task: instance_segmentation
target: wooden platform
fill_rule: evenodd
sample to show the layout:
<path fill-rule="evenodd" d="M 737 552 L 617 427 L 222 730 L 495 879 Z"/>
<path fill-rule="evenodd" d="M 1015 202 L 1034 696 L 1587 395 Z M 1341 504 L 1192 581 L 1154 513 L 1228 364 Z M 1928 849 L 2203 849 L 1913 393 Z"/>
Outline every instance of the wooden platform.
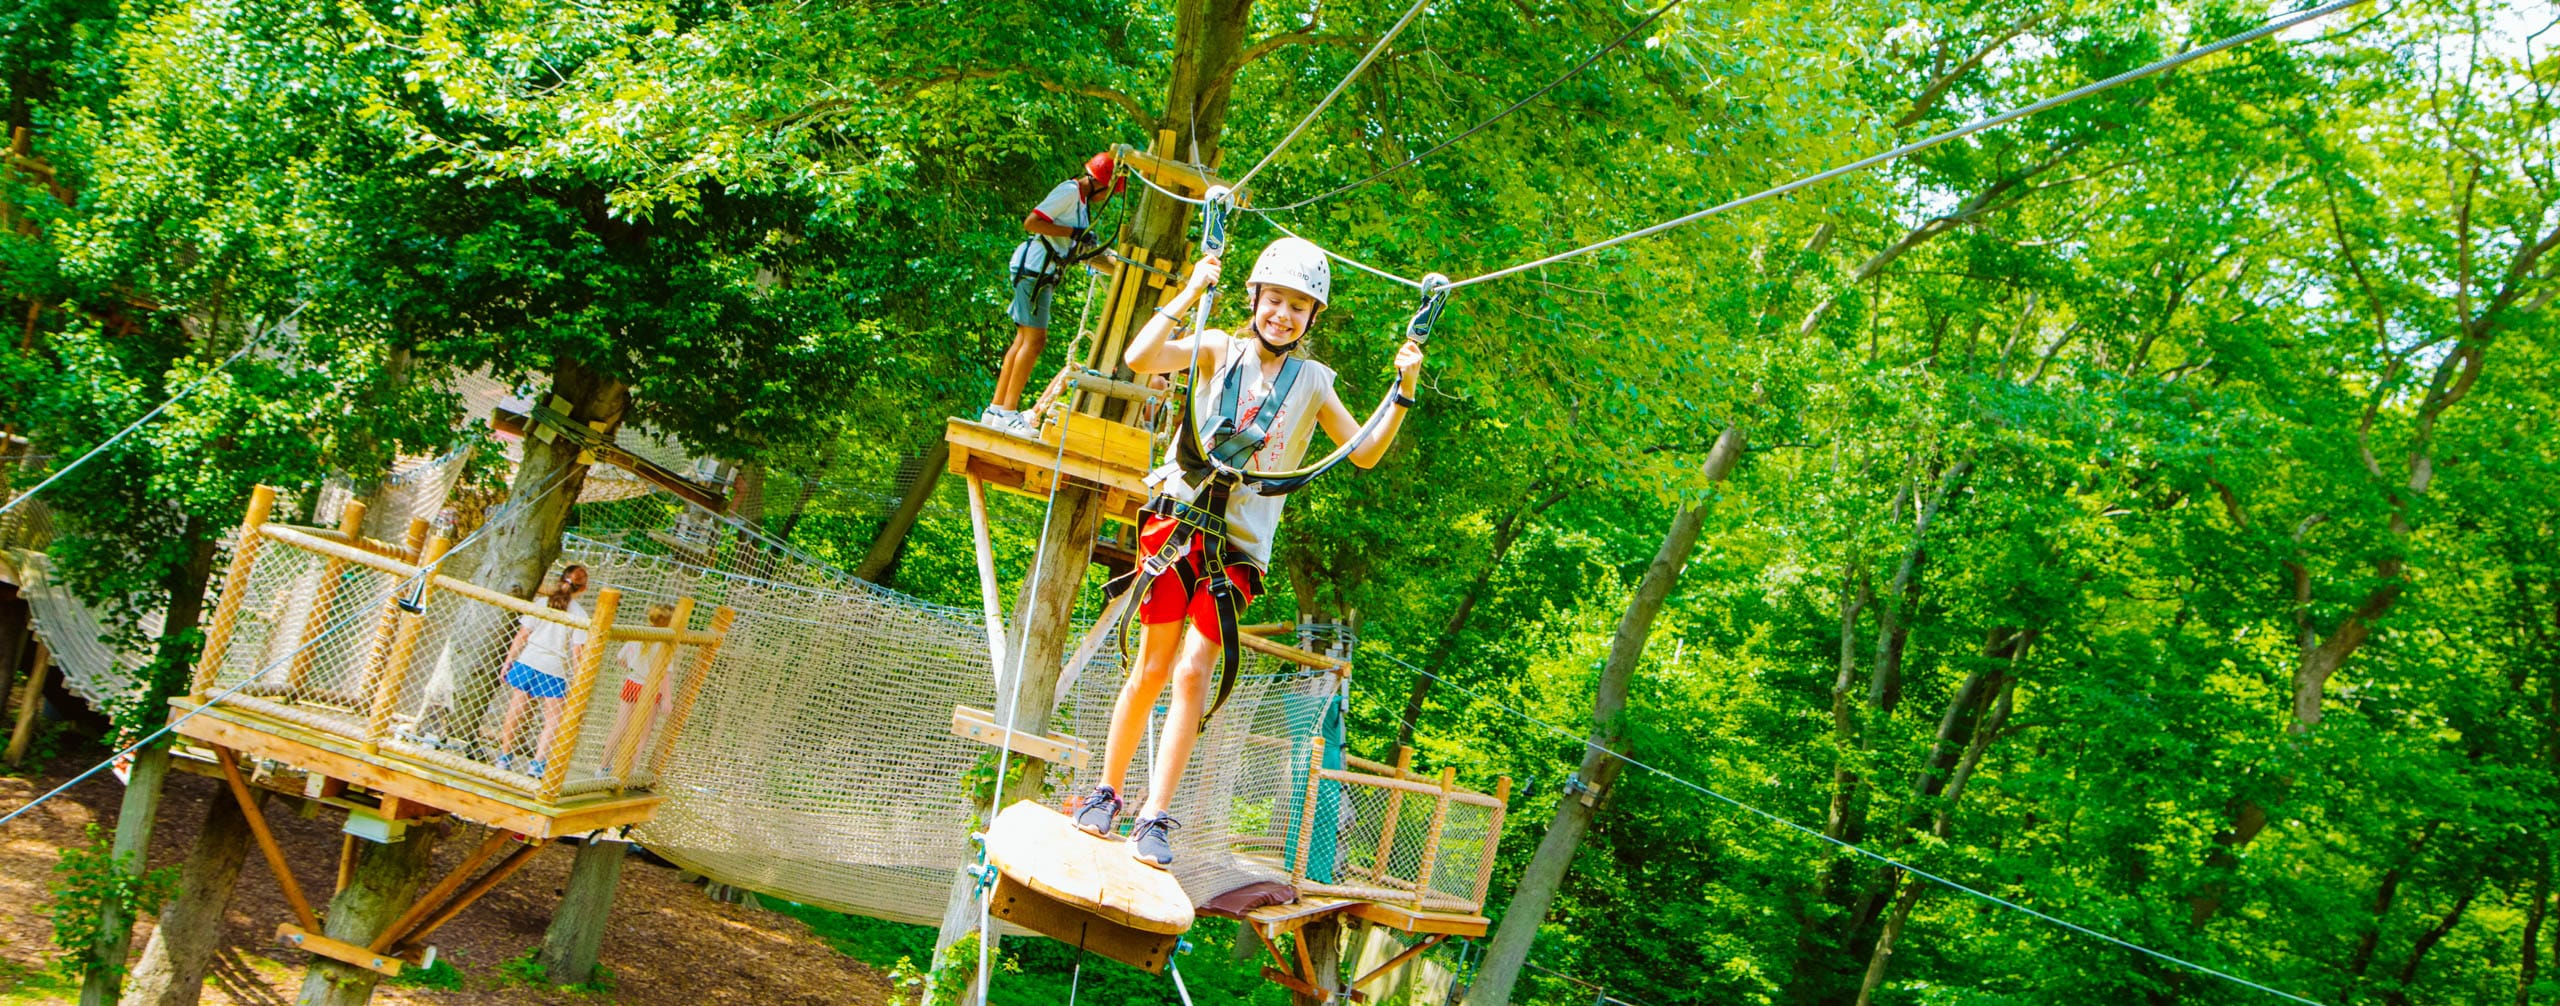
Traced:
<path fill-rule="evenodd" d="M 1151 494 L 1143 482 L 1149 465 L 1143 454 L 1132 456 L 1123 444 L 1103 445 L 1098 439 L 1068 434 L 1068 448 L 1062 455 L 1057 444 L 1034 439 L 964 419 L 948 419 L 945 434 L 950 447 L 947 469 L 952 474 L 977 477 L 994 488 L 1038 499 L 1048 499 L 1062 477 L 1103 491 L 1106 518 L 1135 525 L 1139 509 Z M 1109 422 L 1078 414 L 1078 421 Z"/>
<path fill-rule="evenodd" d="M 1155 933 L 1176 934 L 1188 931 L 1193 922 L 1192 901 L 1171 873 L 1136 861 L 1120 839 L 1093 836 L 1077 829 L 1062 812 L 1034 801 L 1021 801 L 1002 811 L 986 834 L 988 859 L 1000 872 L 1045 895 L 1129 927 Z"/>
<path fill-rule="evenodd" d="M 305 773 L 343 781 L 387 796 L 535 839 L 546 839 L 643 822 L 652 817 L 662 800 L 658 795 L 602 792 L 567 797 L 556 803 L 545 803 L 532 795 L 437 767 L 404 760 L 386 752 L 368 753 L 345 739 L 218 704 L 180 722 L 175 732 L 191 739 L 289 765 Z M 196 708 L 189 699 L 172 699 L 174 714 L 181 715 Z"/>
<path fill-rule="evenodd" d="M 991 914 L 1027 929 L 1149 972 L 1160 972 L 1194 919 L 1190 900 L 1172 875 L 1134 860 L 1121 840 L 1092 836 L 1076 829 L 1062 813 L 1038 803 L 1024 800 L 1004 810 L 986 835 L 988 859 L 999 871 L 995 889 L 989 894 Z"/>

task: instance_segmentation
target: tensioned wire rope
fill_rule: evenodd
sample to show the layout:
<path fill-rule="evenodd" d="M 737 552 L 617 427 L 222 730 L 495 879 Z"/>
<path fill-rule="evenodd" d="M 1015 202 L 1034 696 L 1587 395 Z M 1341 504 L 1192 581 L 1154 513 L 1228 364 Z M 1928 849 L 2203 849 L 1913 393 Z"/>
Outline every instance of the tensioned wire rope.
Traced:
<path fill-rule="evenodd" d="M 2322 6 L 2286 16 L 2220 40 L 2012 110 L 1978 119 L 1956 128 L 1748 195 L 1570 250 L 1493 270 L 1451 283 L 1447 289 L 1454 290 L 1557 264 L 1742 208 L 1903 157 L 2183 66 L 2189 63 L 2370 1 L 2339 0 Z M 1329 257 L 1385 278 L 1419 288 L 1420 283 L 1325 250 Z M 1266 214 L 1256 213 L 1255 217 L 1296 236 Z"/>
<path fill-rule="evenodd" d="M 267 676 L 308 649 L 372 616 L 370 609 L 358 604 L 305 642 L 248 675 L 240 682 L 209 697 L 205 702 L 166 723 L 46 793 L 0 817 L 0 828 L 92 777 L 172 731 L 181 724 Z M 528 512 L 564 484 L 575 467 L 565 467 L 538 494 L 522 504 L 509 503 L 498 515 L 449 548 L 443 556 L 400 583 L 391 593 L 402 596 L 439 572 L 444 563 L 481 537 Z"/>
<path fill-rule="evenodd" d="M 1378 39 L 1355 66 L 1275 145 L 1231 186 L 1232 191 L 1243 192 L 1255 175 L 1278 159 L 1286 149 L 1360 75 L 1427 6 L 1431 0 L 1416 0 L 1403 16 Z"/>
<path fill-rule="evenodd" d="M 1580 743 L 1586 751 L 1599 753 L 1687 788 L 1737 810 L 1844 851 L 1931 882 L 1998 907 L 2009 909 L 2051 924 L 2175 966 L 2307 1006 L 2322 1006 L 2317 1001 L 2284 991 L 2205 965 L 2137 944 L 1990 893 L 1801 824 L 1626 754 L 1595 743 L 1585 736 L 1543 720 L 1500 699 L 1410 664 L 1387 651 L 1371 648 L 1395 664 L 1488 703 L 1524 721 Z"/>
<path fill-rule="evenodd" d="M 1612 40 L 1589 54 L 1563 74 L 1518 99 L 1508 106 L 1456 135 L 1402 161 L 1365 177 L 1298 201 L 1277 206 L 1252 208 L 1252 213 L 1267 214 L 1295 210 L 1368 185 L 1413 165 L 1465 140 L 1507 117 L 1588 69 L 1605 56 L 1623 46 L 1683 1 L 1669 0 Z"/>
<path fill-rule="evenodd" d="M 305 300 L 264 330 L 256 332 L 229 356 L 136 420 L 29 489 L 0 506 L 0 515 L 6 514 L 54 483 L 121 441 L 225 371 L 268 337 L 279 332 L 296 318 L 310 302 Z"/>

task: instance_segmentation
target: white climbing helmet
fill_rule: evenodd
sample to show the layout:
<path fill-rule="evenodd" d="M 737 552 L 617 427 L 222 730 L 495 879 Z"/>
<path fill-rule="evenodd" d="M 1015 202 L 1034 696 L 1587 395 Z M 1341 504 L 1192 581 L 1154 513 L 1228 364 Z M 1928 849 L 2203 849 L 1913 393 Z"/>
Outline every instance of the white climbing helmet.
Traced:
<path fill-rule="evenodd" d="M 1330 267 L 1325 253 L 1314 243 L 1294 236 L 1284 236 L 1269 244 L 1257 259 L 1248 279 L 1248 285 L 1274 285 L 1304 293 L 1314 298 L 1321 308 L 1330 302 Z"/>

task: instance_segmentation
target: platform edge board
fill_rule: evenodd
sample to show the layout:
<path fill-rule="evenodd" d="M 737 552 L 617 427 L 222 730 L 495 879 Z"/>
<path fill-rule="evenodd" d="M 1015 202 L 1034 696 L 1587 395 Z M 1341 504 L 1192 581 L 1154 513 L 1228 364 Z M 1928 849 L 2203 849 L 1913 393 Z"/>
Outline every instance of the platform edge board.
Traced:
<path fill-rule="evenodd" d="M 397 770 L 368 759 L 348 742 L 293 725 L 269 721 L 214 705 L 176 724 L 176 732 L 192 739 L 292 765 L 307 772 L 343 780 L 388 795 L 431 806 L 480 823 L 537 838 L 554 838 L 647 821 L 663 799 L 650 793 L 545 805 L 523 795 L 504 792 L 434 768 L 404 761 Z M 181 716 L 198 707 L 184 698 L 170 701 Z"/>
<path fill-rule="evenodd" d="M 999 875 L 995 889 L 988 893 L 991 914 L 1033 932 L 1152 973 L 1160 973 L 1179 942 L 1180 933 L 1158 933 L 1123 924 L 1096 913 L 1082 905 L 1057 899 L 1012 877 Z"/>
<path fill-rule="evenodd" d="M 1489 931 L 1489 918 L 1478 915 L 1462 915 L 1443 912 L 1418 911 L 1409 907 L 1366 901 L 1354 902 L 1353 915 L 1366 921 L 1413 934 L 1441 934 L 1467 938 L 1481 937 Z"/>
<path fill-rule="evenodd" d="M 945 437 L 954 447 L 983 457 L 1059 473 L 1104 488 L 1144 498 L 1150 493 L 1144 482 L 1148 469 L 1113 464 L 1072 451 L 1060 452 L 1057 445 L 1021 437 L 964 419 L 952 418 L 947 421 Z M 951 471 L 961 471 L 959 459 L 955 456 Z"/>

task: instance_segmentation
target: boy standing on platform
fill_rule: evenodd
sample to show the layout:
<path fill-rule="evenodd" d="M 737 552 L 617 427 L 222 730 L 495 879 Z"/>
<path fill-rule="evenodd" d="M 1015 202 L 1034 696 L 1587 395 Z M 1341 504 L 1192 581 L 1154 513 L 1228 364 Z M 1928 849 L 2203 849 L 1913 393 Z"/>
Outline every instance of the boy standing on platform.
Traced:
<path fill-rule="evenodd" d="M 1107 151 L 1090 158 L 1081 176 L 1060 183 L 1024 218 L 1023 228 L 1030 235 L 1015 250 L 1011 261 L 1012 297 L 1009 314 L 1016 327 L 1014 340 L 1004 356 L 991 402 L 981 415 L 982 422 L 1028 434 L 1033 423 L 1018 411 L 1023 392 L 1045 347 L 1055 289 L 1068 266 L 1091 256 L 1096 241 L 1090 233 L 1093 210 L 1126 186 L 1117 176 L 1116 158 Z"/>

